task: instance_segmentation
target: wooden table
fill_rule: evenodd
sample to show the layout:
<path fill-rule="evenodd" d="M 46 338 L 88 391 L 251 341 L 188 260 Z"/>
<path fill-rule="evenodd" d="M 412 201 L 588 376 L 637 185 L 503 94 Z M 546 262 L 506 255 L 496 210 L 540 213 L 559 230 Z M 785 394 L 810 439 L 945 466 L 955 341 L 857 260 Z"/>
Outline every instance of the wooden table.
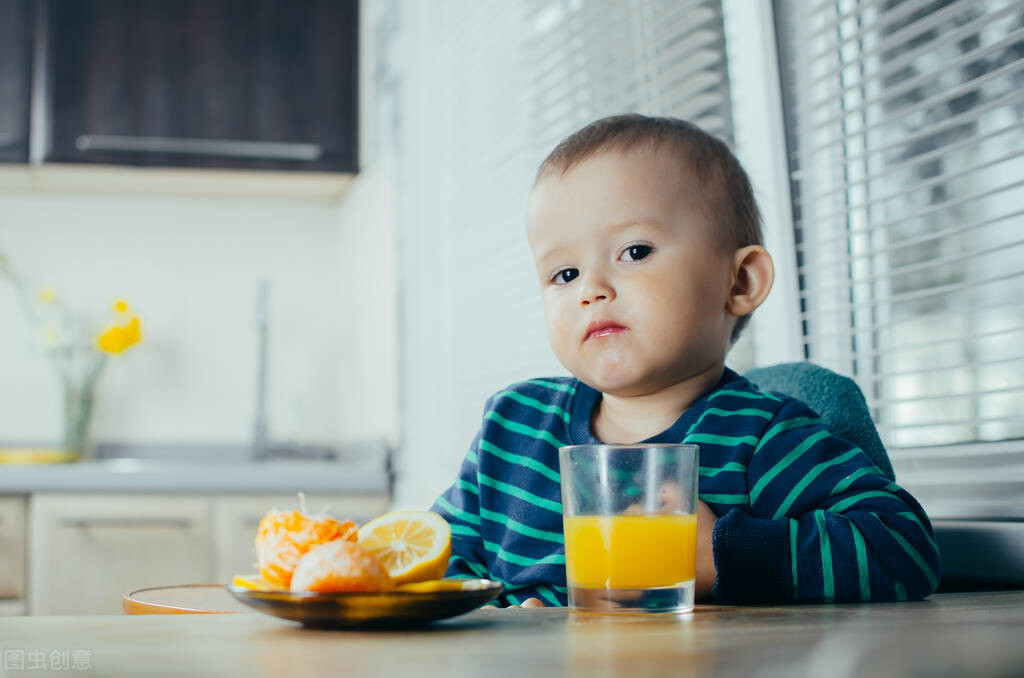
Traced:
<path fill-rule="evenodd" d="M 493 678 L 500 676 L 611 676 L 615 675 L 738 676 L 843 678 L 857 676 L 1024 676 L 1024 591 L 942 594 L 921 602 L 897 604 L 764 607 L 698 606 L 694 613 L 671 619 L 617 618 L 574 614 L 562 609 L 484 609 L 419 630 L 366 632 L 309 630 L 262 614 L 30 617 L 0 619 L 0 643 L 7 661 L 10 653 L 46 657 L 47 670 L 9 669 L 7 675 L 66 675 L 70 672 L 49 662 L 75 650 L 77 661 L 99 676 L 273 676 L 306 675 L 467 676 Z"/>

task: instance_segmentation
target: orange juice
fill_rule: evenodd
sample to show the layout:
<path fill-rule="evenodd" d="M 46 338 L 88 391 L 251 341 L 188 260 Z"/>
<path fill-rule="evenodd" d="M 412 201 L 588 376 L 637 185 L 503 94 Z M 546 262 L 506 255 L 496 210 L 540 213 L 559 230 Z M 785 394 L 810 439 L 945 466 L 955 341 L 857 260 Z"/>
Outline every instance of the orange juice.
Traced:
<path fill-rule="evenodd" d="M 678 515 L 564 516 L 564 528 L 567 581 L 570 587 L 589 589 L 637 589 L 678 586 L 695 579 L 697 522 L 696 515 Z"/>

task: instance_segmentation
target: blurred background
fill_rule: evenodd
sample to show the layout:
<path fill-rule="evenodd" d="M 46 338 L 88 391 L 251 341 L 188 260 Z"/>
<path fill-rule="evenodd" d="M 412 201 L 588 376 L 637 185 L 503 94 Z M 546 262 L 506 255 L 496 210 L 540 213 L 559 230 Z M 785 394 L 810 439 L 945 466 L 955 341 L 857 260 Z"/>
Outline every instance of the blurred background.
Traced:
<path fill-rule="evenodd" d="M 729 357 L 733 369 L 810 359 L 858 381 L 902 483 L 950 530 L 947 575 L 991 581 L 1021 581 L 1013 559 L 1024 556 L 1024 222 L 1019 199 L 1024 172 L 1024 7 L 1015 0 L 301 0 L 0 0 L 0 445 L 10 461 L 58 461 L 86 420 L 78 464 L 0 466 L 0 507 L 8 512 L 8 565 L 24 575 L 0 586 L 13 613 L 94 610 L 103 604 L 34 588 L 32 570 L 57 557 L 104 563 L 127 548 L 139 558 L 110 587 L 182 576 L 179 563 L 162 574 L 140 552 L 184 549 L 201 561 L 194 578 L 209 580 L 246 567 L 244 546 L 262 510 L 304 489 L 359 519 L 391 507 L 427 508 L 452 480 L 474 436 L 486 397 L 517 379 L 564 374 L 547 344 L 539 292 L 524 234 L 524 203 L 537 165 L 561 138 L 595 118 L 628 111 L 688 118 L 729 142 L 752 176 L 777 270 L 777 286 Z M 986 571 L 971 571 L 964 538 L 1005 557 Z M 111 329 L 125 345 L 121 352 L 96 348 L 95 337 Z M 143 523 L 125 524 L 115 517 L 142 511 Z"/>

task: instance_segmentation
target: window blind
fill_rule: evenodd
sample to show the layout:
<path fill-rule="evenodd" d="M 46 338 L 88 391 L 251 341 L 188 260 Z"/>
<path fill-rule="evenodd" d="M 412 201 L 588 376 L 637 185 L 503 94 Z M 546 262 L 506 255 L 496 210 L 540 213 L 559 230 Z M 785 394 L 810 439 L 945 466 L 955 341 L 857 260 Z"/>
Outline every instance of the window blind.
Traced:
<path fill-rule="evenodd" d="M 733 135 L 719 0 L 631 0 L 624 2 L 569 0 L 439 0 L 430 2 L 392 2 L 376 7 L 376 35 L 391 35 L 377 57 L 375 80 L 386 86 L 389 125 L 394 125 L 400 199 L 397 216 L 399 234 L 402 440 L 398 463 L 409 484 L 398 483 L 398 504 L 428 504 L 451 479 L 476 430 L 486 397 L 515 380 L 564 373 L 548 346 L 539 286 L 525 237 L 526 199 L 539 163 L 564 136 L 600 116 L 626 112 L 672 115 L 690 119 L 728 140 Z"/>
<path fill-rule="evenodd" d="M 1024 469 L 1024 217 L 1021 200 L 1024 170 L 1024 5 L 1014 0 L 776 0 L 775 7 L 790 167 L 805 357 L 855 378 L 862 387 L 897 470 L 938 497 L 963 499 L 951 513 L 1020 514 Z M 1005 492 L 990 484 L 994 475 L 1018 488 Z"/>

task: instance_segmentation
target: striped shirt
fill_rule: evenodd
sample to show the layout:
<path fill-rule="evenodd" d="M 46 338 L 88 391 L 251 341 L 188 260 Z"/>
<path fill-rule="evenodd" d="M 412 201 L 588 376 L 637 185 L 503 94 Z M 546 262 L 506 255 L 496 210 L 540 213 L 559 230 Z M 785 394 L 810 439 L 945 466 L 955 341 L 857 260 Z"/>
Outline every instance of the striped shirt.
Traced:
<path fill-rule="evenodd" d="M 717 577 L 712 593 L 720 602 L 799 601 L 849 602 L 920 599 L 936 590 L 940 574 L 939 556 L 930 523 L 922 508 L 907 491 L 890 481 L 858 447 L 829 433 L 819 416 L 799 401 L 780 394 L 762 392 L 728 368 L 716 387 L 693 403 L 672 426 L 644 443 L 697 443 L 700 447 L 699 496 L 718 517 L 711 537 Z M 565 445 L 598 443 L 590 428 L 591 414 L 601 394 L 573 377 L 559 377 L 518 382 L 488 398 L 481 427 L 464 460 L 457 480 L 432 507 L 452 525 L 452 552 L 448 577 L 481 577 L 499 581 L 507 587 L 501 603 L 516 604 L 535 596 L 549 605 L 567 604 L 558 449 Z"/>

